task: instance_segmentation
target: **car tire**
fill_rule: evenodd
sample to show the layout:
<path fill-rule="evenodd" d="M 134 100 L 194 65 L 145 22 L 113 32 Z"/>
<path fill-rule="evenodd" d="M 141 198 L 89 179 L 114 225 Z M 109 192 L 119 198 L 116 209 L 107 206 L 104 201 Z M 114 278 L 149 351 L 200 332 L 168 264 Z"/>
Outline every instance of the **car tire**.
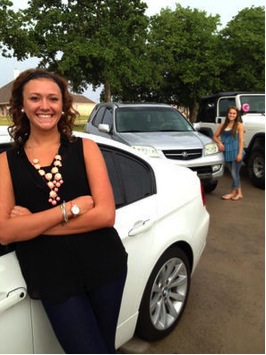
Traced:
<path fill-rule="evenodd" d="M 265 188 L 265 151 L 262 147 L 258 147 L 251 151 L 249 158 L 248 156 L 248 174 L 254 186 L 263 189 Z"/>
<path fill-rule="evenodd" d="M 156 264 L 151 274 L 145 289 L 141 303 L 136 331 L 136 334 L 141 338 L 147 341 L 152 341 L 160 339 L 168 335 L 175 327 L 181 317 L 186 305 L 189 293 L 190 287 L 191 268 L 186 254 L 179 247 L 172 247 L 165 252 L 160 258 Z"/>
<path fill-rule="evenodd" d="M 203 187 L 205 192 L 208 193 L 209 193 L 215 190 L 217 186 L 218 182 L 218 180 L 214 180 L 216 181 L 207 182 L 203 182 Z"/>

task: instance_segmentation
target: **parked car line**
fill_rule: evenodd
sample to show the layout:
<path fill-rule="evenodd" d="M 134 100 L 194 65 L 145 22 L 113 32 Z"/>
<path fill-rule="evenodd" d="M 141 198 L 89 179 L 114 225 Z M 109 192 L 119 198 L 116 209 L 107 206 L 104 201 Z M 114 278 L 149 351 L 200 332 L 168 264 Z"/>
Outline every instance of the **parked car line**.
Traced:
<path fill-rule="evenodd" d="M 204 185 L 205 191 L 209 192 L 215 190 L 219 178 L 223 175 L 224 161 L 223 154 L 219 152 L 217 145 L 212 139 L 198 132 L 194 128 L 180 112 L 169 105 L 163 104 L 133 103 L 119 103 L 109 102 L 96 105 L 89 118 L 84 131 L 108 138 L 123 143 L 143 152 L 152 157 L 166 159 L 173 162 L 174 164 L 188 167 L 197 173 Z"/>

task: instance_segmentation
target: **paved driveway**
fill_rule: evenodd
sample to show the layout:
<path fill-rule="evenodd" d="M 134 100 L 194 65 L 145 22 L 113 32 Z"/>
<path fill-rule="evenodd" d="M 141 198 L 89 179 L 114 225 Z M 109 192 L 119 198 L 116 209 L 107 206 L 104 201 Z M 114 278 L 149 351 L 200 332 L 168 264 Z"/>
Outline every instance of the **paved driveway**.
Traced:
<path fill-rule="evenodd" d="M 176 353 L 187 354 L 218 353 L 245 354 L 265 353 L 265 329 L 264 325 L 265 291 L 264 257 L 265 253 L 264 245 L 265 235 L 265 192 L 252 186 L 243 167 L 241 174 L 244 199 L 237 202 L 221 200 L 221 195 L 230 191 L 231 180 L 227 172 L 219 183 L 217 189 L 212 193 L 206 195 L 208 210 L 211 216 L 211 222 L 207 246 L 192 281 L 190 297 L 184 315 L 173 333 L 163 340 L 153 343 L 147 343 L 135 338 L 123 347 L 119 352 L 130 353 L 146 353 L 151 354 Z"/>

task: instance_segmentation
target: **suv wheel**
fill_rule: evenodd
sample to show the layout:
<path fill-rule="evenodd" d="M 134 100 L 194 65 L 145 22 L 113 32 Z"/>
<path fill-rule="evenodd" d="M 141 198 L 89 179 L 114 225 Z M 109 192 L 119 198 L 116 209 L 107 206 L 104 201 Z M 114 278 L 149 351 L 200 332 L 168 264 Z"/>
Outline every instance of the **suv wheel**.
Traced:
<path fill-rule="evenodd" d="M 259 188 L 264 189 L 265 187 L 265 151 L 262 147 L 258 147 L 251 151 L 248 161 L 248 173 L 251 180 L 254 185 L 255 186 Z"/>
<path fill-rule="evenodd" d="M 215 190 L 217 186 L 218 182 L 217 180 L 215 181 L 207 182 L 203 182 L 203 187 L 205 192 L 208 193 L 209 193 Z"/>
<path fill-rule="evenodd" d="M 187 302 L 190 286 L 190 265 L 187 256 L 179 247 L 174 247 L 167 250 L 160 258 L 154 268 L 149 279 L 144 292 L 139 312 L 139 316 L 136 331 L 138 336 L 145 340 L 150 341 L 161 339 L 170 333 L 174 328 L 181 317 Z"/>

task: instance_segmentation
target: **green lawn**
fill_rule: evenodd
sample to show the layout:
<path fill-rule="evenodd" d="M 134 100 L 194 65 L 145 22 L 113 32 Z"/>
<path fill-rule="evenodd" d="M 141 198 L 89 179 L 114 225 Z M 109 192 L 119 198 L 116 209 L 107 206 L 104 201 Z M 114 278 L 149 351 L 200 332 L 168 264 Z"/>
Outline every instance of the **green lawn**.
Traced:
<path fill-rule="evenodd" d="M 84 127 L 86 123 L 87 119 L 88 118 L 84 116 L 80 116 L 82 117 L 77 118 L 75 123 L 75 127 L 74 129 L 78 131 L 84 131 Z M 0 124 L 1 126 L 6 125 L 10 125 L 11 123 L 11 119 L 7 117 L 0 117 Z"/>
<path fill-rule="evenodd" d="M 10 125 L 11 121 L 10 122 L 10 118 L 4 117 L 0 117 L 0 124 L 1 126 L 6 125 Z"/>

